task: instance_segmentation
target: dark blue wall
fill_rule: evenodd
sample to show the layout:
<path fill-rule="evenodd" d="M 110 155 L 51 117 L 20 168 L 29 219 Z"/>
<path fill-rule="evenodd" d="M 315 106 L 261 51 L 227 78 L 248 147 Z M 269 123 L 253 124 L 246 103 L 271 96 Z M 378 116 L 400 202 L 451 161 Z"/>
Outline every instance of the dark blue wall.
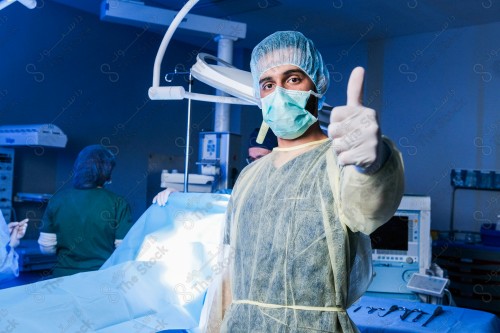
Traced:
<path fill-rule="evenodd" d="M 345 103 L 347 82 L 350 70 L 358 65 L 366 67 L 364 99 L 366 105 L 377 109 L 383 133 L 391 138 L 402 152 L 405 165 L 406 194 L 430 195 L 432 204 L 432 229 L 448 230 L 451 217 L 452 188 L 450 184 L 450 173 L 452 169 L 500 170 L 500 51 L 499 37 L 500 23 L 454 29 L 449 29 L 443 21 L 443 30 L 435 33 L 422 34 L 349 45 L 336 46 L 322 50 L 333 81 L 326 101 L 333 105 Z M 466 231 L 478 231 L 482 222 L 496 222 L 500 204 L 500 192 L 461 190 L 456 192 L 456 204 L 453 212 L 455 229 Z"/>
<path fill-rule="evenodd" d="M 398 38 L 386 42 L 383 67 L 384 100 L 387 106 L 381 116 L 385 127 L 399 145 L 405 158 L 407 187 L 409 192 L 430 195 L 432 199 L 432 224 L 435 229 L 448 230 L 452 193 L 450 182 L 450 169 L 475 169 L 500 171 L 500 114 L 499 110 L 500 74 L 500 46 L 498 42 L 500 23 L 456 29 L 446 29 L 445 21 L 441 32 Z M 467 191 L 457 192 L 454 216 L 456 229 L 478 231 L 482 222 L 495 221 L 499 213 L 500 192 Z"/>
<path fill-rule="evenodd" d="M 134 217 L 138 218 L 148 206 L 151 194 L 161 190 L 159 174 L 155 173 L 156 179 L 151 180 L 151 169 L 175 167 L 183 171 L 177 164 L 183 159 L 186 135 L 187 101 L 150 101 L 147 94 L 152 83 L 153 63 L 163 35 L 143 29 L 99 21 L 98 17 L 47 0 L 31 11 L 18 4 L 13 4 L 0 12 L 0 119 L 1 125 L 52 123 L 60 127 L 69 139 L 65 149 L 16 147 L 14 192 L 52 193 L 68 185 L 73 161 L 80 150 L 86 145 L 100 143 L 108 147 L 117 154 L 117 164 L 110 189 L 126 197 L 132 206 Z M 205 49 L 174 41 L 170 45 L 163 61 L 162 74 L 173 71 L 175 67 L 190 68 L 197 52 L 215 53 L 217 44 L 208 38 Z M 195 172 L 198 153 L 198 132 L 213 130 L 214 105 L 210 103 L 192 102 L 190 171 Z M 235 107 L 231 131 L 239 134 L 240 113 L 243 108 Z M 243 66 L 244 54 L 235 44 L 234 63 Z M 193 88 L 196 92 L 213 93 L 213 89 L 197 81 Z M 24 209 L 26 205 L 16 204 L 18 215 L 34 215 Z M 178 77 L 172 84 L 187 86 L 185 77 Z M 165 160 L 174 162 L 159 166 L 154 164 Z M 257 115 L 257 108 L 250 108 L 249 112 Z"/>

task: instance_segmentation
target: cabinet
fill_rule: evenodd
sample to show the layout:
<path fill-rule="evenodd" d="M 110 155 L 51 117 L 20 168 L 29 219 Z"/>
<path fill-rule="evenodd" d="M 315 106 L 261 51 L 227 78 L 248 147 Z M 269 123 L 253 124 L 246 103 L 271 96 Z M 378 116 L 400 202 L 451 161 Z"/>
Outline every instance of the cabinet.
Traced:
<path fill-rule="evenodd" d="M 0 147 L 0 209 L 4 217 L 6 222 L 12 222 L 12 194 L 13 182 L 14 160 L 14 149 L 8 148 Z"/>
<path fill-rule="evenodd" d="M 455 228 L 454 217 L 456 193 L 461 190 L 488 191 L 498 191 L 500 194 L 500 172 L 493 171 L 471 170 L 465 170 L 453 169 L 451 172 L 451 185 L 453 189 L 450 219 L 450 225 L 449 229 L 451 238 L 454 238 Z"/>
<path fill-rule="evenodd" d="M 433 243 L 433 259 L 439 266 L 447 271 L 450 282 L 449 289 L 453 296 L 458 306 L 486 311 L 500 315 L 500 247 L 485 246 L 478 244 L 470 244 L 448 240 L 440 240 Z"/>
<path fill-rule="evenodd" d="M 458 241 L 457 232 L 454 222 L 455 198 L 456 192 L 463 190 L 486 191 L 500 191 L 500 173 L 493 171 L 469 170 L 451 170 L 451 184 L 453 188 L 449 238 L 450 239 L 441 239 L 433 242 L 433 261 L 447 271 L 450 282 L 450 290 L 458 306 L 486 311 L 500 315 L 500 230 L 498 230 L 499 237 L 497 246 L 484 242 L 475 242 L 474 239 Z"/>
<path fill-rule="evenodd" d="M 56 255 L 47 255 L 40 252 L 37 240 L 39 235 L 39 231 L 42 225 L 42 217 L 48 202 L 52 195 L 48 194 L 32 193 L 24 193 L 18 192 L 14 197 L 14 206 L 19 215 L 30 219 L 29 226 L 26 235 L 23 239 L 17 251 L 19 255 L 19 268 L 21 272 L 42 271 L 46 270 L 50 271 L 53 267 L 57 260 Z M 40 277 L 49 275 L 40 273 Z"/>

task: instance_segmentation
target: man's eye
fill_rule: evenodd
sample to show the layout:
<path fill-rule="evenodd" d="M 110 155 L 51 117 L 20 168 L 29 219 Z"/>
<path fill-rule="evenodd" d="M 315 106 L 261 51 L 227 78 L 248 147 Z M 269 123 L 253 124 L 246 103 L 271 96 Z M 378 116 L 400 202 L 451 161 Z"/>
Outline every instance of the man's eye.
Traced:
<path fill-rule="evenodd" d="M 272 83 L 266 83 L 262 85 L 262 89 L 265 90 L 272 89 L 273 85 Z"/>

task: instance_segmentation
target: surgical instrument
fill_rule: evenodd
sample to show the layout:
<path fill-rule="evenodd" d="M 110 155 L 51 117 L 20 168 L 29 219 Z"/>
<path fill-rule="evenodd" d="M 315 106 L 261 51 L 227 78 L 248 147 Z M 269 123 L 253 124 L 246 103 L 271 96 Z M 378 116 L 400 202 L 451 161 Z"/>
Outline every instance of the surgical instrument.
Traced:
<path fill-rule="evenodd" d="M 405 308 L 404 311 L 405 312 L 401 315 L 400 316 L 401 320 L 403 320 L 407 318 L 410 314 L 416 311 L 420 311 L 416 309 L 409 309 Z"/>
<path fill-rule="evenodd" d="M 397 305 L 393 305 L 382 315 L 378 314 L 379 317 L 384 317 L 389 314 L 393 312 L 402 309 Z"/>
<path fill-rule="evenodd" d="M 443 308 L 440 306 L 438 306 L 433 312 L 429 318 L 428 318 L 426 322 L 421 325 L 425 327 L 430 321 L 444 312 Z"/>
<path fill-rule="evenodd" d="M 421 312 L 412 320 L 412 322 L 416 322 L 422 318 L 422 316 L 427 314 L 429 314 L 423 311 L 419 311 Z"/>
<path fill-rule="evenodd" d="M 370 314 L 374 313 L 375 311 L 380 310 L 384 311 L 386 309 L 384 308 L 380 308 L 368 306 L 366 307 L 370 309 L 368 312 Z"/>
<path fill-rule="evenodd" d="M 404 314 L 400 316 L 401 320 L 404 320 L 405 319 L 414 312 L 421 312 L 419 313 L 424 312 L 420 309 L 405 309 L 404 308 L 405 312 Z"/>

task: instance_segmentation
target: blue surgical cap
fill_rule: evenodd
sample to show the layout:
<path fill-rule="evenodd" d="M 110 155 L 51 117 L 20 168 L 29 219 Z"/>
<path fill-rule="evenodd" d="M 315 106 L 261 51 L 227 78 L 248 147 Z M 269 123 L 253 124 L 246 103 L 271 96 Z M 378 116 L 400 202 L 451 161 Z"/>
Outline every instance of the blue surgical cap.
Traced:
<path fill-rule="evenodd" d="M 320 109 L 325 99 L 324 95 L 329 87 L 329 74 L 319 52 L 315 47 L 312 41 L 299 32 L 295 31 L 278 31 L 265 38 L 254 48 L 252 52 L 250 65 L 256 97 L 260 98 L 259 91 L 259 81 L 263 73 L 270 69 L 278 66 L 287 64 L 296 66 L 306 73 L 315 85 L 317 93 L 323 96 L 318 103 Z"/>
<path fill-rule="evenodd" d="M 102 186 L 111 179 L 111 174 L 115 164 L 115 158 L 113 153 L 103 146 L 99 145 L 91 145 L 84 148 L 79 154 L 74 164 L 73 173 L 73 187 L 80 189 L 88 189 Z"/>

